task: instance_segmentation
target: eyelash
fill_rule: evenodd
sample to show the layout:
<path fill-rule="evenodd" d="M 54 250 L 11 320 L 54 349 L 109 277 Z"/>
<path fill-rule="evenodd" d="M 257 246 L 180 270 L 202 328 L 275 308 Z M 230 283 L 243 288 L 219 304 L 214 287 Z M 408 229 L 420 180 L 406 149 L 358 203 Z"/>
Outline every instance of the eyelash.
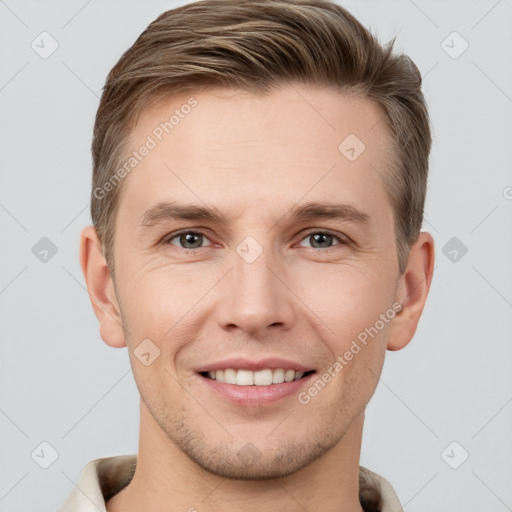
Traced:
<path fill-rule="evenodd" d="M 329 252 L 335 249 L 339 245 L 346 245 L 350 242 L 347 237 L 339 233 L 324 229 L 321 230 L 317 229 L 312 229 L 304 234 L 300 241 L 302 241 L 314 234 L 320 234 L 332 236 L 340 242 L 340 243 L 334 246 L 326 248 L 318 248 L 310 247 L 313 249 L 324 252 Z M 186 234 L 190 234 L 201 235 L 208 239 L 208 236 L 203 232 L 199 230 L 183 230 L 171 234 L 163 240 L 163 244 L 167 244 L 172 245 L 178 249 L 183 251 L 190 252 L 205 248 L 207 247 L 189 248 L 181 247 L 171 243 L 171 241 L 180 236 Z"/>

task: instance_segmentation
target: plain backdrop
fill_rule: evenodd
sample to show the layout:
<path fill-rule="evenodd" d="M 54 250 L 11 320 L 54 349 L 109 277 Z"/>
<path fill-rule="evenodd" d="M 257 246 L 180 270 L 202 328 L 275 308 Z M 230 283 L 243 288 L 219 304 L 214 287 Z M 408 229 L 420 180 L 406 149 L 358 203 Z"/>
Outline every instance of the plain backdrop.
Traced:
<path fill-rule="evenodd" d="M 398 33 L 396 49 L 410 55 L 421 70 L 434 130 L 434 138 L 424 228 L 435 236 L 437 261 L 430 295 L 414 341 L 403 351 L 388 353 L 380 384 L 367 409 L 361 463 L 386 477 L 394 485 L 406 512 L 436 511 L 497 512 L 512 510 L 512 173 L 512 7 L 511 1 L 366 1 L 342 3 L 385 42 Z M 122 53 L 159 13 L 184 3 L 169 1 L 48 1 L 0 0 L 0 173 L 1 264 L 0 269 L 1 352 L 0 357 L 0 512 L 54 511 L 71 491 L 86 463 L 92 459 L 138 451 L 138 395 L 125 349 L 112 349 L 102 342 L 79 267 L 78 246 L 80 229 L 90 223 L 89 200 L 91 177 L 90 147 L 93 121 L 106 75 Z M 49 251 L 41 262 L 40 247 Z"/>

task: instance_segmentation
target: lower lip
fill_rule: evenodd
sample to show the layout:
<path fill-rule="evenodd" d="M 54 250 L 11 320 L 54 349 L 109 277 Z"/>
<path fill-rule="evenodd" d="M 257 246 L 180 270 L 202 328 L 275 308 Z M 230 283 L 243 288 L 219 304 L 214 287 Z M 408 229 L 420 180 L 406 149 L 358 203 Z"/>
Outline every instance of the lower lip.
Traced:
<path fill-rule="evenodd" d="M 208 378 L 198 374 L 199 377 L 209 389 L 236 405 L 248 407 L 255 407 L 269 405 L 276 403 L 285 398 L 298 393 L 300 388 L 308 384 L 311 377 L 315 375 L 314 373 L 297 380 L 264 386 L 260 385 L 256 385 L 244 386 L 219 382 L 217 380 Z"/>

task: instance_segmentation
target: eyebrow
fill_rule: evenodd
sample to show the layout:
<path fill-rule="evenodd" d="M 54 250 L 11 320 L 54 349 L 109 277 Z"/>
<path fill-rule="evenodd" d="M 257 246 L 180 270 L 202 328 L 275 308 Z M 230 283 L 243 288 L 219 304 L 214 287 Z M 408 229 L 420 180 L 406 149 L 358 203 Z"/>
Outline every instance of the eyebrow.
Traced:
<path fill-rule="evenodd" d="M 161 221 L 170 220 L 197 220 L 220 224 L 227 224 L 227 219 L 218 209 L 194 205 L 177 204 L 174 202 L 160 202 L 149 209 L 141 216 L 140 226 L 149 228 Z M 301 221 L 320 219 L 337 219 L 367 225 L 371 224 L 371 219 L 369 215 L 348 204 L 334 204 L 313 202 L 309 202 L 304 204 L 296 205 L 286 214 L 282 218 L 279 222 L 284 219 L 290 220 Z"/>

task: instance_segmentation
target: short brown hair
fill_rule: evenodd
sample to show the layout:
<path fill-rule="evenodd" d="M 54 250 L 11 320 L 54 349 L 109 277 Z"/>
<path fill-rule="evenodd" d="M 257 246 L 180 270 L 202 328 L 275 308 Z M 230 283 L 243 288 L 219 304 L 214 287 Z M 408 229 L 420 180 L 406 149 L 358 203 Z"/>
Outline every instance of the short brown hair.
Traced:
<path fill-rule="evenodd" d="M 393 139 L 394 151 L 384 181 L 394 212 L 399 271 L 404 272 L 410 246 L 416 240 L 422 226 L 431 139 L 429 115 L 421 88 L 421 73 L 408 56 L 392 53 L 395 37 L 384 48 L 374 36 L 345 9 L 329 0 L 202 0 L 165 12 L 149 25 L 111 70 L 107 78 L 96 117 L 92 147 L 93 165 L 93 182 L 91 198 L 91 214 L 112 276 L 114 271 L 113 247 L 116 217 L 122 186 L 107 186 L 126 157 L 125 152 L 130 135 L 141 111 L 151 103 L 168 96 L 186 91 L 198 91 L 218 87 L 236 88 L 258 94 L 267 94 L 274 87 L 293 81 L 332 88 L 350 94 L 357 94 L 375 101 L 380 107 Z"/>

